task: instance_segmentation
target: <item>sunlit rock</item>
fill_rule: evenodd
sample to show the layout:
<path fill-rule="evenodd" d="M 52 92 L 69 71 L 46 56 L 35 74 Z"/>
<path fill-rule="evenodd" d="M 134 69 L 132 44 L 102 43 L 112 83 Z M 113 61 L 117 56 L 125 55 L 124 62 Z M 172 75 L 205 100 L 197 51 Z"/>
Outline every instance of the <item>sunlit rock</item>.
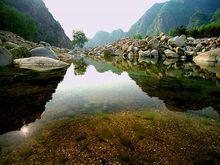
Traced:
<path fill-rule="evenodd" d="M 16 59 L 14 60 L 14 64 L 18 66 L 20 68 L 29 69 L 39 71 L 45 71 L 57 69 L 63 68 L 68 66 L 69 64 L 66 63 L 61 61 L 45 57 L 29 57 L 31 58 L 26 58 Z"/>

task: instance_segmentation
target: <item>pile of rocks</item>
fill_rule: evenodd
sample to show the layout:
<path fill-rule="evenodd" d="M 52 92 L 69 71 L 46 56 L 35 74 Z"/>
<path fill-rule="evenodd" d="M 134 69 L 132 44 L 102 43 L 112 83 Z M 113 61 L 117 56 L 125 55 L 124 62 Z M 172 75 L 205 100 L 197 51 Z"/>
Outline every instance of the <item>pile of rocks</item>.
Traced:
<path fill-rule="evenodd" d="M 214 50 L 215 57 L 211 57 L 216 59 L 216 61 L 220 61 L 220 47 L 220 38 L 210 38 L 196 39 L 191 37 L 187 37 L 184 35 L 173 37 L 167 36 L 162 33 L 157 36 L 150 36 L 144 39 L 138 40 L 139 39 L 126 38 L 104 46 L 100 47 L 96 47 L 89 51 L 88 55 L 93 56 L 100 58 L 107 56 L 120 56 L 125 59 L 132 61 L 136 59 L 137 61 L 141 62 L 143 61 L 153 63 L 159 59 L 172 59 L 191 60 L 197 56 L 203 57 L 205 52 L 205 56 L 208 54 L 213 54 L 212 51 Z M 148 60 L 144 59 L 148 58 Z"/>
<path fill-rule="evenodd" d="M 15 65 L 20 67 L 21 68 L 26 68 L 30 69 L 43 71 L 44 70 L 50 70 L 64 67 L 69 65 L 65 62 L 71 61 L 72 57 L 69 53 L 68 55 L 69 50 L 67 49 L 63 49 L 56 47 L 52 46 L 48 43 L 41 41 L 40 43 L 36 43 L 25 40 L 22 38 L 13 33 L 4 31 L 0 31 L 0 67 L 6 66 L 11 64 L 15 64 Z M 46 69 L 39 69 L 39 67 L 44 68 Z"/>

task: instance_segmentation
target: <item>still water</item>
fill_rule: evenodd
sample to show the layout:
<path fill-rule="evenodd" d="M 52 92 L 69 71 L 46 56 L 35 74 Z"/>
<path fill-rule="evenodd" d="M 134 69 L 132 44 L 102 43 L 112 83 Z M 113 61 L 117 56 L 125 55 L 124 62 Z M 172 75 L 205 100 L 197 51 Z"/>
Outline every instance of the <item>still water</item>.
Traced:
<path fill-rule="evenodd" d="M 152 110 L 163 111 L 167 110 L 184 112 L 218 119 L 219 117 L 220 99 L 219 95 L 220 91 L 219 79 L 215 73 L 203 71 L 202 69 L 196 70 L 197 67 L 190 65 L 190 69 L 187 63 L 188 68 L 175 68 L 176 71 L 158 68 L 160 71 L 153 69 L 149 71 L 143 70 L 135 66 L 128 68 L 121 64 L 117 64 L 110 62 L 98 61 L 90 59 L 85 59 L 74 63 L 66 70 L 56 71 L 52 73 L 48 72 L 42 73 L 24 70 L 18 71 L 12 68 L 1 71 L 1 79 L 0 110 L 1 116 L 0 120 L 1 128 L 0 144 L 2 148 L 9 146 L 15 143 L 23 142 L 25 138 L 33 134 L 45 125 L 46 126 L 49 122 L 64 118 L 80 115 L 111 113 L 122 111 L 134 111 L 146 109 Z M 189 69 L 200 76 L 192 75 L 187 77 L 182 75 L 189 75 Z"/>

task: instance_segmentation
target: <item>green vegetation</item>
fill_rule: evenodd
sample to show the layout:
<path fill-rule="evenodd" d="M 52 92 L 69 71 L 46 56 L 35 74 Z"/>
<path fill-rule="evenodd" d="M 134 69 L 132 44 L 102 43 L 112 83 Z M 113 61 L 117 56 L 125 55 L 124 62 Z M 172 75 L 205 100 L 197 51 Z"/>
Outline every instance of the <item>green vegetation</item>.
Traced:
<path fill-rule="evenodd" d="M 37 34 L 37 25 L 33 18 L 28 15 L 23 14 L 15 9 L 7 6 L 2 5 L 1 7 L 0 5 L 0 29 L 3 30 L 11 31 L 11 32 L 15 33 L 28 40 L 34 40 Z"/>
<path fill-rule="evenodd" d="M 177 29 L 172 29 L 169 31 L 169 35 L 173 36 L 177 36 L 177 35 L 179 36 L 183 34 L 189 36 L 191 36 L 197 38 L 212 37 L 216 37 L 220 36 L 220 21 L 216 22 L 214 22 L 204 25 L 197 27 L 191 30 L 188 30 L 186 27 L 182 26 L 175 28 Z"/>
<path fill-rule="evenodd" d="M 88 39 L 83 31 L 77 31 L 73 30 L 73 37 L 72 44 L 73 48 L 78 48 L 76 47 L 83 48 L 85 44 L 88 40 Z"/>
<path fill-rule="evenodd" d="M 143 39 L 144 38 L 141 34 L 137 34 L 132 37 L 135 39 Z"/>

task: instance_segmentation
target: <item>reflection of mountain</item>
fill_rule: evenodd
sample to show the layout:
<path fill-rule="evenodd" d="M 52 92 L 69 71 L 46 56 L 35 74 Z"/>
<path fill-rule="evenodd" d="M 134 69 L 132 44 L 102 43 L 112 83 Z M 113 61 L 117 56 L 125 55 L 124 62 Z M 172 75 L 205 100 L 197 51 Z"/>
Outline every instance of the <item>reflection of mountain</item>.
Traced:
<path fill-rule="evenodd" d="M 36 119 L 41 117 L 41 115 L 45 109 L 46 102 L 50 100 L 59 82 L 62 80 L 66 70 L 62 70 L 51 72 L 47 72 L 41 73 L 24 70 L 20 71 L 14 69 L 8 68 L 4 70 L 2 68 L 0 71 L 0 87 L 1 85 L 0 92 L 0 134 L 2 134 L 11 131 L 20 129 L 24 125 L 35 121 Z"/>
<path fill-rule="evenodd" d="M 207 70 L 203 70 L 198 66 L 191 62 L 185 63 L 177 61 L 176 63 L 172 64 L 167 67 L 160 63 L 153 65 L 148 65 L 147 63 L 135 65 L 125 60 L 117 60 L 117 63 L 114 59 L 111 64 L 120 69 L 125 71 L 129 73 L 129 75 L 143 91 L 152 97 L 157 97 L 165 102 L 168 109 L 174 111 L 200 110 L 203 108 L 211 106 L 219 112 L 220 110 L 220 86 L 216 85 L 219 83 L 219 79 L 216 75 L 216 73 L 212 73 Z M 109 66 L 107 69 L 112 70 Z"/>
<path fill-rule="evenodd" d="M 157 81 L 150 81 L 145 77 L 141 77 L 135 76 L 130 74 L 129 76 L 133 79 L 142 90 L 150 96 L 153 97 L 157 97 L 165 102 L 166 105 L 169 110 L 174 111 L 198 110 L 200 110 L 203 108 L 211 106 L 212 107 L 216 110 L 220 111 L 220 88 L 216 87 L 216 83 L 212 81 L 198 80 L 191 79 L 185 78 L 181 79 L 173 78 L 168 78 L 168 77 L 160 79 Z"/>

